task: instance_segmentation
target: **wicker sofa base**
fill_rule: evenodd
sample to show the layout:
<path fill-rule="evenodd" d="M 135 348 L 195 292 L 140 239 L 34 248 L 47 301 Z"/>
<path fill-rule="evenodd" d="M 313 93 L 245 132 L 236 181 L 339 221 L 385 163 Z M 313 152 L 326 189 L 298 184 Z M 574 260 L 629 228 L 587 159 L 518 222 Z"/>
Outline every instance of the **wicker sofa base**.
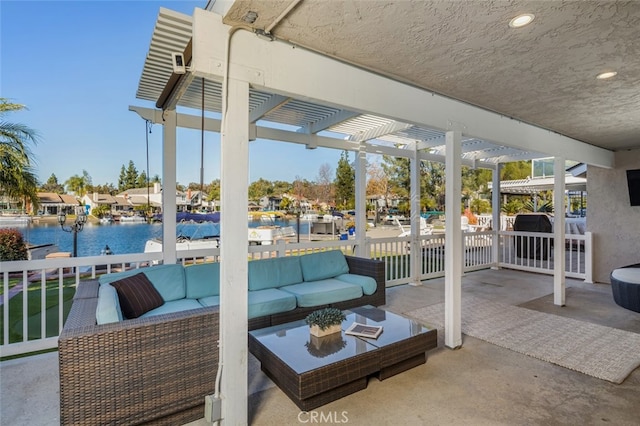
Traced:
<path fill-rule="evenodd" d="M 215 306 L 100 325 L 96 325 L 96 311 L 98 300 L 98 280 L 82 281 L 76 292 L 71 310 L 59 338 L 60 414 L 61 424 L 79 425 L 126 424 L 150 424 L 169 425 L 182 424 L 202 418 L 204 414 L 204 396 L 213 393 L 218 363 L 219 307 Z M 369 304 L 377 306 L 386 304 L 384 270 L 384 263 L 380 261 L 346 256 L 350 272 L 373 277 L 377 284 L 376 293 L 341 303 L 341 309 Z M 310 312 L 321 307 L 298 308 L 288 312 L 249 319 L 249 330 L 262 328 L 304 318 Z"/>
<path fill-rule="evenodd" d="M 218 307 L 211 307 L 104 325 L 95 325 L 95 312 L 97 298 L 74 300 L 69 316 L 59 339 L 60 410 L 62 424 L 139 424 L 143 423 L 174 424 L 202 418 L 203 411 L 196 409 L 204 403 L 204 395 L 213 393 L 218 361 Z"/>

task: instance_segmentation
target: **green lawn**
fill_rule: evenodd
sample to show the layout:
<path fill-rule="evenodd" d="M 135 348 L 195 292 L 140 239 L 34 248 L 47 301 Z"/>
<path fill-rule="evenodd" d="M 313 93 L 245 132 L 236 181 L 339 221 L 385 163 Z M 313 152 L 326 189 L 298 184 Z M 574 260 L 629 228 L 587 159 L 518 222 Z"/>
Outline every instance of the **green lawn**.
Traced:
<path fill-rule="evenodd" d="M 41 281 L 29 283 L 27 294 L 27 340 L 38 339 L 42 337 L 41 319 L 42 301 Z M 46 328 L 45 337 L 53 337 L 59 334 L 58 310 L 60 293 L 58 279 L 46 281 L 45 302 Z M 23 300 L 24 292 L 20 292 L 9 300 L 9 343 L 15 343 L 23 341 Z M 73 278 L 63 280 L 62 296 L 63 300 L 63 313 L 65 320 L 69 312 L 75 291 Z M 3 311 L 0 317 L 0 341 L 4 342 L 4 306 L 1 307 Z M 10 286 L 11 288 L 21 280 L 17 280 Z"/>

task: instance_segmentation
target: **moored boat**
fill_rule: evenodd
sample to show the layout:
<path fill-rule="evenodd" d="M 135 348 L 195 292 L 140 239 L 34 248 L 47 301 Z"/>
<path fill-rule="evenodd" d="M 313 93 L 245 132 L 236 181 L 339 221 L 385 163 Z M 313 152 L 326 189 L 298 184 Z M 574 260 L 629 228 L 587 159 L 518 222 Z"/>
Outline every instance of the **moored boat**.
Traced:
<path fill-rule="evenodd" d="M 99 223 L 102 224 L 111 224 L 115 221 L 114 220 L 112 216 L 104 216 L 99 219 Z"/>
<path fill-rule="evenodd" d="M 121 223 L 141 223 L 146 222 L 146 218 L 142 216 L 136 215 L 128 216 L 122 215 L 124 216 L 120 216 L 119 221 Z"/>

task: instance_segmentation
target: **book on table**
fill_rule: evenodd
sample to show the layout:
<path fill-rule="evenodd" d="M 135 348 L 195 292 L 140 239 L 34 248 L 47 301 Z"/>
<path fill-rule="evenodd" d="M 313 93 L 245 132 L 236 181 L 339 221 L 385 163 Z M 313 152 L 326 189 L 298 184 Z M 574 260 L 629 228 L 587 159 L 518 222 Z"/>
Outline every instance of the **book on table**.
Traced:
<path fill-rule="evenodd" d="M 370 338 L 376 338 L 380 335 L 383 330 L 383 326 L 376 326 L 363 324 L 355 322 L 345 331 L 345 334 L 363 337 Z"/>

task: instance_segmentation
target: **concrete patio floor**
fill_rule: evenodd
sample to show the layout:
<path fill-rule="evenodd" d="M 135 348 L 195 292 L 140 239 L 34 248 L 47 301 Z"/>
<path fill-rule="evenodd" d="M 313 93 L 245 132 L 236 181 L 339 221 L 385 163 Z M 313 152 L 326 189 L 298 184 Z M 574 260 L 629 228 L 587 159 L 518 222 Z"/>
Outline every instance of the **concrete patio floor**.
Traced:
<path fill-rule="evenodd" d="M 545 362 L 466 336 L 462 348 L 458 350 L 443 348 L 441 335 L 439 347 L 429 352 L 427 363 L 381 382 L 371 378 L 366 389 L 319 408 L 310 413 L 302 413 L 259 369 L 259 365 L 253 357 L 249 364 L 249 420 L 254 425 L 278 425 L 347 423 L 355 425 L 440 424 L 506 425 L 521 424 L 594 424 L 637 425 L 640 417 L 640 368 L 635 370 L 622 384 L 617 385 Z M 626 330 L 640 334 L 640 314 L 620 308 L 613 302 L 609 285 L 584 283 L 576 280 L 567 280 L 567 307 L 558 307 L 552 304 L 553 277 L 507 270 L 485 270 L 467 274 L 463 279 L 463 295 L 470 295 Z M 55 425 L 59 423 L 57 353 L 50 353 L 0 363 L 0 425 Z M 399 314 L 444 301 L 444 279 L 428 280 L 420 287 L 403 286 L 387 289 L 387 309 Z M 204 419 L 190 425 L 205 425 Z"/>

